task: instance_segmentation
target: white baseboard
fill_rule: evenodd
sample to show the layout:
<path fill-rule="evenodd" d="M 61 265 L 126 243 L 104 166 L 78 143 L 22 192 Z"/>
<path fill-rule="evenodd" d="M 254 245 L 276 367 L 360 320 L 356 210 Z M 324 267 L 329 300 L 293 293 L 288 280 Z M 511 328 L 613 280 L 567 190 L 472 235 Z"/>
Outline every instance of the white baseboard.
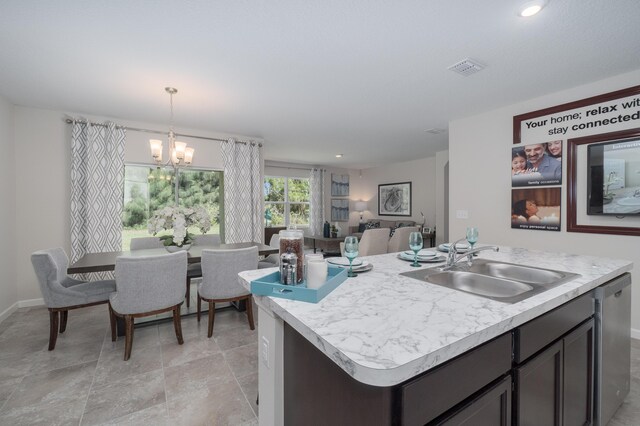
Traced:
<path fill-rule="evenodd" d="M 35 299 L 31 299 L 18 301 L 18 308 L 32 307 L 45 305 L 44 304 L 44 302 L 43 298 L 39 298 Z"/>
<path fill-rule="evenodd" d="M 0 324 L 14 312 L 18 309 L 18 302 L 16 302 L 1 313 L 0 314 Z"/>
<path fill-rule="evenodd" d="M 631 337 L 635 339 L 640 339 L 640 330 L 632 328 L 631 329 Z"/>

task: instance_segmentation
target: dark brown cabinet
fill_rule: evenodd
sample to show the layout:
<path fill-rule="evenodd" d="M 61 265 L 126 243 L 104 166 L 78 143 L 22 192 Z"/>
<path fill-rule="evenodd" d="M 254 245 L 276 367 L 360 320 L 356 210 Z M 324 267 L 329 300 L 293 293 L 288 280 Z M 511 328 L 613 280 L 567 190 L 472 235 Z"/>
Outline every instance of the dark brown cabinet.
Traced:
<path fill-rule="evenodd" d="M 473 399 L 467 404 L 455 411 L 440 422 L 435 424 L 446 426 L 473 425 L 476 426 L 506 426 L 511 425 L 512 406 L 511 401 L 511 387 L 512 385 L 511 376 L 507 376 L 497 384 Z"/>
<path fill-rule="evenodd" d="M 517 407 L 517 424 L 522 426 L 559 425 L 562 418 L 562 386 L 563 352 L 562 341 L 559 341 L 521 367 L 517 368 L 515 376 L 517 393 L 516 403 Z"/>
<path fill-rule="evenodd" d="M 312 425 L 426 425 L 544 425 L 572 426 L 593 424 L 594 356 L 594 306 L 592 294 L 587 293 L 561 306 L 412 379 L 394 386 L 382 387 L 366 385 L 355 380 L 286 323 L 284 327 L 284 407 L 285 425 L 307 424 Z"/>
<path fill-rule="evenodd" d="M 590 319 L 515 370 L 516 396 L 516 424 L 524 426 L 532 425 L 561 425 L 565 426 L 582 425 L 591 425 L 593 421 L 593 356 L 594 320 Z"/>

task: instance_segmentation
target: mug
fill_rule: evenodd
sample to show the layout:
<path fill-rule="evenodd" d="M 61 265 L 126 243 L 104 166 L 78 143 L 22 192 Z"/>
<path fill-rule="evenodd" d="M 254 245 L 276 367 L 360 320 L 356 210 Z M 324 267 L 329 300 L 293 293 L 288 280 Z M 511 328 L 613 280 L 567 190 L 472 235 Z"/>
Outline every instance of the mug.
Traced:
<path fill-rule="evenodd" d="M 307 288 L 316 289 L 322 286 L 326 282 L 328 274 L 328 263 L 323 259 L 321 260 L 309 260 L 307 270 Z"/>

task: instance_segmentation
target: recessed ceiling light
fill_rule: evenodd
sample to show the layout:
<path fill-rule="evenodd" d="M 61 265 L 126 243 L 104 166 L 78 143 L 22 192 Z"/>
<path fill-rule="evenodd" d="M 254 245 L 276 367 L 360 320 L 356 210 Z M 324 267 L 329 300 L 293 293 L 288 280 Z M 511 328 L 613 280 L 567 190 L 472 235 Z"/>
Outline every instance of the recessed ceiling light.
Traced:
<path fill-rule="evenodd" d="M 342 158 L 343 156 L 343 154 L 336 154 L 335 157 L 338 158 Z"/>
<path fill-rule="evenodd" d="M 519 16 L 524 17 L 530 17 L 536 14 L 541 11 L 546 4 L 545 0 L 537 0 L 533 1 L 529 1 L 525 3 L 520 7 L 518 12 Z"/>

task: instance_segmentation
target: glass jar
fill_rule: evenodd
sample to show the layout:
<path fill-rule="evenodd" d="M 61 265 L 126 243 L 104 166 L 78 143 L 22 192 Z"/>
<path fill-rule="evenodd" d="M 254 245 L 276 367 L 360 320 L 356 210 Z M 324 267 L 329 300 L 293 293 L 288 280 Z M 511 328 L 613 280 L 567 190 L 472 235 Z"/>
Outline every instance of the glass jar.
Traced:
<path fill-rule="evenodd" d="M 279 231 L 280 240 L 279 257 L 288 252 L 294 253 L 297 257 L 297 264 L 296 273 L 297 283 L 301 283 L 304 278 L 304 272 L 303 268 L 304 262 L 304 235 L 301 230 L 290 229 L 286 230 Z"/>

